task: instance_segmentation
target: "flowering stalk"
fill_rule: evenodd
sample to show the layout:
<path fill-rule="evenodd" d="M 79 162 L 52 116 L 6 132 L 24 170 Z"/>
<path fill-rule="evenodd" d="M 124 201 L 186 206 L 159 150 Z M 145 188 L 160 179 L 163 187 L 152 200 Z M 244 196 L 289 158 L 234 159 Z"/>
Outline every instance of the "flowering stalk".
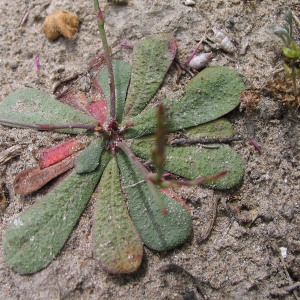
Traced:
<path fill-rule="evenodd" d="M 134 154 L 131 150 L 126 144 L 122 142 L 119 142 L 115 145 L 119 148 L 129 157 L 142 174 L 144 178 L 144 179 L 152 193 L 153 197 L 157 204 L 163 214 L 163 215 L 167 215 L 168 213 L 167 207 L 161 199 L 158 192 L 157 191 L 154 186 L 155 182 L 151 180 L 152 177 L 156 177 L 157 175 L 152 173 L 147 170 L 141 162 Z"/>
<path fill-rule="evenodd" d="M 99 6 L 99 4 L 98 0 L 94 0 L 94 3 L 95 9 L 98 13 L 97 18 L 99 32 L 102 40 L 105 56 L 108 69 L 108 75 L 110 90 L 110 121 L 116 121 L 116 117 L 115 88 L 112 63 L 110 50 L 108 44 L 104 27 L 104 20 L 102 12 Z"/>

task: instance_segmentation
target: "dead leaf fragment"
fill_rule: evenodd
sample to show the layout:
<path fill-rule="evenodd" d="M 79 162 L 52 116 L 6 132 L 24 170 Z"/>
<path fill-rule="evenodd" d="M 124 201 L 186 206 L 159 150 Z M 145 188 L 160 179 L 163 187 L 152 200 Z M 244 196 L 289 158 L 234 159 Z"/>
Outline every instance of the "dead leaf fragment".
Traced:
<path fill-rule="evenodd" d="M 60 175 L 69 170 L 75 166 L 75 162 L 78 155 L 77 153 L 55 164 L 43 169 L 40 169 L 39 166 L 31 168 L 26 169 L 18 174 L 15 179 L 14 184 L 14 188 L 17 194 L 26 195 L 33 192 L 38 190 L 50 181 Z"/>
<path fill-rule="evenodd" d="M 54 40 L 58 38 L 61 34 L 65 37 L 69 39 L 71 39 L 77 31 L 78 30 L 79 18 L 77 15 L 63 9 L 58 10 L 52 14 L 48 15 L 45 20 L 42 29 L 43 33 L 47 36 L 48 39 L 53 41 Z"/>
<path fill-rule="evenodd" d="M 0 216 L 1 216 L 7 207 L 9 203 L 8 196 L 8 191 L 4 182 L 0 181 Z"/>
<path fill-rule="evenodd" d="M 15 145 L 1 152 L 0 153 L 0 165 L 2 165 L 4 164 L 14 157 L 20 155 L 21 153 L 21 147 L 17 145 Z"/>

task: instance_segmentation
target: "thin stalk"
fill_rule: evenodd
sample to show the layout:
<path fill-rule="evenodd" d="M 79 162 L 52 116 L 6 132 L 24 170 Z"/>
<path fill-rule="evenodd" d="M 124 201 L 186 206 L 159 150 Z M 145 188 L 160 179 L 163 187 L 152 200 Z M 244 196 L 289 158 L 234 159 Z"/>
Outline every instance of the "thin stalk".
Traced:
<path fill-rule="evenodd" d="M 131 150 L 126 144 L 122 142 L 119 142 L 115 145 L 119 148 L 128 156 L 140 171 L 142 174 L 145 180 L 147 180 L 149 176 L 149 172 L 140 161 L 137 156 L 135 156 L 133 152 Z"/>
<path fill-rule="evenodd" d="M 296 98 L 297 98 L 298 92 L 297 86 L 297 82 L 296 78 L 297 79 L 295 63 L 295 59 L 292 59 L 292 67 L 291 74 L 293 85 L 293 93 L 295 97 Z"/>
<path fill-rule="evenodd" d="M 116 146 L 122 150 L 132 161 L 136 166 L 142 174 L 151 192 L 156 203 L 163 214 L 163 215 L 167 215 L 168 214 L 168 210 L 165 204 L 162 200 L 155 186 L 151 180 L 150 179 L 154 174 L 148 171 L 144 166 L 139 160 L 125 143 L 121 142 L 118 142 Z"/>
<path fill-rule="evenodd" d="M 108 44 L 104 27 L 104 20 L 102 12 L 99 6 L 99 4 L 98 0 L 94 0 L 94 4 L 96 12 L 98 13 L 97 18 L 99 32 L 101 37 L 108 70 L 108 75 L 110 90 L 110 121 L 116 121 L 116 103 L 115 88 L 113 70 L 111 56 L 110 50 Z"/>
<path fill-rule="evenodd" d="M 50 124 L 34 124 L 18 121 L 16 121 L 8 119 L 4 119 L 0 118 L 0 122 L 4 125 L 8 124 L 20 126 L 28 128 L 32 128 L 38 130 L 42 130 L 47 131 L 61 129 L 76 129 L 97 130 L 97 127 L 93 125 L 83 124 L 64 124 L 60 125 Z"/>
<path fill-rule="evenodd" d="M 220 172 L 217 174 L 207 177 L 203 177 L 197 178 L 193 180 L 188 180 L 184 181 L 180 180 L 165 180 L 163 176 L 159 179 L 157 179 L 156 174 L 149 172 L 126 144 L 122 142 L 119 142 L 115 145 L 119 148 L 123 150 L 125 154 L 129 157 L 138 168 L 144 177 L 144 178 L 147 183 L 151 181 L 151 184 L 156 184 L 164 188 L 174 188 L 184 186 L 194 186 L 199 185 L 206 182 L 216 180 L 225 175 L 229 172 L 228 170 L 224 170 Z"/>
<path fill-rule="evenodd" d="M 222 177 L 228 173 L 230 171 L 226 170 L 224 170 L 218 173 L 218 174 L 207 177 L 202 177 L 192 180 L 167 180 L 163 182 L 162 183 L 161 185 L 165 188 L 175 188 L 185 186 L 196 186 L 210 181 L 214 181 Z"/>
<path fill-rule="evenodd" d="M 155 176 L 158 181 L 162 176 L 163 174 L 163 167 L 165 159 L 165 155 L 166 135 L 166 130 L 165 117 L 164 108 L 162 104 L 159 104 L 158 108 L 157 117 L 157 129 L 155 135 L 156 147 L 152 151 L 152 159 L 156 170 L 156 174 Z"/>

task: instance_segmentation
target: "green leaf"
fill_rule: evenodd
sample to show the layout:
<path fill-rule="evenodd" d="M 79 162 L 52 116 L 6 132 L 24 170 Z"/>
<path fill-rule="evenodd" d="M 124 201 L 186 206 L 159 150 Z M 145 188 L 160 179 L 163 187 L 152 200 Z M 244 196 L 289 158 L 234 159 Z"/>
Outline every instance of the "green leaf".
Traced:
<path fill-rule="evenodd" d="M 293 41 L 290 47 L 282 47 L 283 52 L 286 57 L 292 59 L 299 59 L 300 57 L 300 51 L 297 47 L 296 43 L 294 42 Z"/>
<path fill-rule="evenodd" d="M 106 165 L 111 158 L 110 153 L 106 152 L 101 161 L 101 166 L 94 172 L 79 175 L 74 171 L 54 189 L 30 208 L 23 213 L 12 222 L 7 229 L 3 240 L 4 258 L 9 267 L 21 274 L 30 274 L 38 271 L 48 265 L 59 252 L 65 243 L 77 222 L 87 203 Z"/>
<path fill-rule="evenodd" d="M 181 176 L 188 179 L 194 179 L 200 177 L 206 177 L 215 175 L 224 170 L 229 170 L 229 173 L 214 181 L 204 183 L 203 185 L 213 188 L 220 189 L 228 189 L 238 184 L 242 180 L 244 172 L 244 165 L 242 157 L 234 150 L 227 145 L 213 144 L 212 146 L 219 147 L 216 149 L 200 148 L 197 146 L 171 147 L 166 147 L 166 158 L 164 166 L 164 169 L 170 172 Z M 138 156 L 145 159 L 151 159 L 151 149 L 153 145 L 151 138 L 143 140 L 144 139 L 135 140 L 131 147 L 132 151 Z"/>
<path fill-rule="evenodd" d="M 100 157 L 105 147 L 106 143 L 106 141 L 100 138 L 93 140 L 87 149 L 86 149 L 77 157 L 75 165 L 75 170 L 77 174 L 91 172 L 95 170 L 98 166 L 100 163 Z"/>
<path fill-rule="evenodd" d="M 97 199 L 94 216 L 93 230 L 94 248 L 95 253 L 100 262 L 101 266 L 110 273 L 116 274 L 133 272 L 138 269 L 142 259 L 143 253 L 143 245 L 138 232 L 129 216 L 124 196 L 122 192 L 120 181 L 120 177 L 116 159 L 113 158 L 104 171 L 98 190 Z"/>
<path fill-rule="evenodd" d="M 94 118 L 87 116 L 76 110 L 35 89 L 28 89 L 30 88 L 16 91 L 7 96 L 0 104 L 0 118 L 2 118 L 34 124 L 70 124 L 77 123 L 95 125 L 95 126 L 99 123 Z M 86 131 L 83 129 L 61 129 L 56 131 L 68 133 L 80 133 Z M 7 125 L 9 126 L 18 127 L 13 125 Z"/>
<path fill-rule="evenodd" d="M 291 43 L 292 39 L 289 33 L 287 28 L 279 27 L 281 26 L 276 26 L 274 29 L 274 33 L 282 39 L 285 45 L 289 45 Z"/>
<path fill-rule="evenodd" d="M 199 125 L 216 119 L 224 115 L 234 109 L 239 103 L 240 94 L 245 88 L 242 78 L 236 71 L 226 67 L 218 66 L 206 68 L 202 71 L 189 82 L 186 87 L 186 92 L 181 99 L 174 99 L 166 98 L 163 102 L 166 108 L 166 112 L 170 121 L 169 127 L 169 131 L 174 131 Z M 155 117 L 157 112 L 157 107 L 153 107 L 132 118 L 125 118 L 124 123 L 134 121 L 134 126 L 127 128 L 126 137 L 135 137 L 154 133 L 156 129 Z"/>
<path fill-rule="evenodd" d="M 124 61 L 121 60 L 113 62 L 113 67 L 115 84 L 116 98 L 116 118 L 118 122 L 121 122 L 123 114 L 127 91 L 130 80 L 131 74 L 131 68 L 130 64 Z M 98 76 L 98 80 L 102 88 L 106 98 L 108 106 L 109 108 L 110 100 L 109 102 L 110 96 L 110 88 L 108 78 L 108 71 L 107 66 L 100 71 Z"/>
<path fill-rule="evenodd" d="M 145 181 L 139 170 L 125 154 L 117 152 L 117 158 L 124 186 L 123 187 L 127 197 L 131 217 L 140 234 L 142 239 L 146 246 L 152 249 L 160 251 L 165 251 L 173 248 L 183 243 L 190 235 L 192 228 L 192 221 L 189 212 L 185 209 L 183 205 L 162 193 L 156 186 L 152 186 L 155 193 L 165 205 L 168 211 L 168 215 L 164 215 L 160 206 L 156 200 L 149 186 Z"/>
<path fill-rule="evenodd" d="M 175 41 L 166 34 L 155 34 L 150 36 L 143 38 L 134 49 L 134 54 L 131 81 L 126 102 L 125 111 L 125 116 L 134 116 L 140 113 L 152 98 L 160 86 L 171 64 L 175 57 L 177 46 Z"/>
<path fill-rule="evenodd" d="M 227 138 L 232 137 L 234 133 L 233 128 L 231 124 L 228 120 L 224 118 L 220 118 L 220 119 L 215 120 L 208 123 L 202 124 L 195 127 L 189 128 L 185 133 L 186 137 L 191 138 L 203 137 L 212 138 Z"/>

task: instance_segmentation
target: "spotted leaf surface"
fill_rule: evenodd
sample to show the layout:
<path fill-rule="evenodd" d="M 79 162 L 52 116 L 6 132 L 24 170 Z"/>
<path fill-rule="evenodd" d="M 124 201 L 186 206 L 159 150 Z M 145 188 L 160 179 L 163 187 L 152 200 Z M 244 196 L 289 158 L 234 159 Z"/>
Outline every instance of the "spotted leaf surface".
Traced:
<path fill-rule="evenodd" d="M 219 173 L 224 170 L 228 170 L 229 173 L 214 181 L 203 183 L 207 186 L 218 189 L 227 189 L 232 187 L 239 183 L 242 180 L 244 172 L 244 165 L 242 157 L 234 150 L 227 145 L 218 144 L 214 144 L 215 149 L 207 148 L 202 148 L 196 145 L 194 146 L 166 147 L 166 158 L 164 166 L 165 170 L 188 179 L 194 179 L 200 177 L 205 177 L 212 176 Z M 151 139 L 141 139 L 134 142 L 131 148 L 136 155 L 145 159 L 151 159 L 150 151 L 154 145 Z"/>
<path fill-rule="evenodd" d="M 85 173 L 94 171 L 99 165 L 100 163 L 100 157 L 105 147 L 106 143 L 106 141 L 100 138 L 96 138 L 98 139 L 93 140 L 89 146 L 88 148 L 81 152 L 79 156 L 77 157 L 75 165 L 75 169 L 76 173 L 80 174 L 81 173 Z"/>
<path fill-rule="evenodd" d="M 128 88 L 130 80 L 131 74 L 131 69 L 130 64 L 124 61 L 120 60 L 113 62 L 113 67 L 115 84 L 116 100 L 116 118 L 118 122 L 121 122 Z M 109 106 L 110 92 L 110 88 L 108 78 L 108 70 L 106 66 L 99 72 L 98 79 L 100 84 L 105 95 L 108 104 Z"/>
<path fill-rule="evenodd" d="M 145 245 L 150 248 L 155 250 L 164 251 L 174 248 L 184 242 L 190 235 L 192 228 L 192 223 L 191 216 L 184 206 L 175 200 L 160 191 L 155 185 L 151 187 L 156 190 L 153 192 L 137 168 L 126 155 L 118 152 L 117 157 L 121 173 L 124 186 L 123 186 L 128 202 L 131 217 L 140 234 L 141 237 Z M 160 206 L 155 198 L 154 193 L 162 202 L 168 211 L 167 215 L 164 214 Z"/>
<path fill-rule="evenodd" d="M 74 171 L 54 189 L 40 200 L 33 206 L 25 211 L 10 224 L 6 231 L 3 241 L 4 258 L 8 266 L 20 274 L 28 274 L 36 272 L 48 265 L 59 252 L 67 240 L 91 196 L 108 161 L 104 158 L 99 168 L 94 172 L 83 174 L 78 174 Z"/>
<path fill-rule="evenodd" d="M 35 89 L 28 88 L 16 91 L 7 96 L 0 104 L 0 114 L 2 118 L 34 124 L 71 124 L 76 123 L 87 124 L 96 126 L 98 122 L 93 118 L 86 115 L 74 109 Z M 80 133 L 86 130 L 81 129 L 61 129 L 57 131 L 68 133 Z M 14 125 L 8 125 L 11 126 L 17 127 Z"/>
<path fill-rule="evenodd" d="M 234 109 L 239 103 L 240 93 L 245 87 L 241 76 L 236 71 L 226 67 L 211 67 L 203 70 L 187 84 L 185 93 L 181 98 L 173 99 L 169 98 L 164 100 L 163 103 L 165 105 L 169 121 L 169 130 L 174 131 L 184 129 L 206 123 L 222 116 Z M 134 117 L 125 119 L 124 122 L 134 121 L 135 126 L 127 130 L 127 137 L 138 137 L 142 135 L 153 134 L 156 130 L 156 124 L 155 119 L 157 108 L 153 107 L 145 111 Z"/>
<path fill-rule="evenodd" d="M 126 102 L 125 111 L 125 116 L 135 116 L 139 114 L 152 98 L 160 86 L 169 68 L 175 57 L 177 48 L 176 41 L 166 34 L 156 34 L 143 38 L 134 49 L 134 54 L 131 78 L 131 81 Z"/>
<path fill-rule="evenodd" d="M 117 274 L 120 273 L 130 273 L 136 270 L 140 265 L 143 254 L 143 245 L 140 236 L 129 215 L 121 187 L 119 170 L 115 158 L 113 158 L 108 165 L 103 174 L 98 190 L 95 208 L 93 228 L 94 251 L 102 267 L 111 273 Z"/>

